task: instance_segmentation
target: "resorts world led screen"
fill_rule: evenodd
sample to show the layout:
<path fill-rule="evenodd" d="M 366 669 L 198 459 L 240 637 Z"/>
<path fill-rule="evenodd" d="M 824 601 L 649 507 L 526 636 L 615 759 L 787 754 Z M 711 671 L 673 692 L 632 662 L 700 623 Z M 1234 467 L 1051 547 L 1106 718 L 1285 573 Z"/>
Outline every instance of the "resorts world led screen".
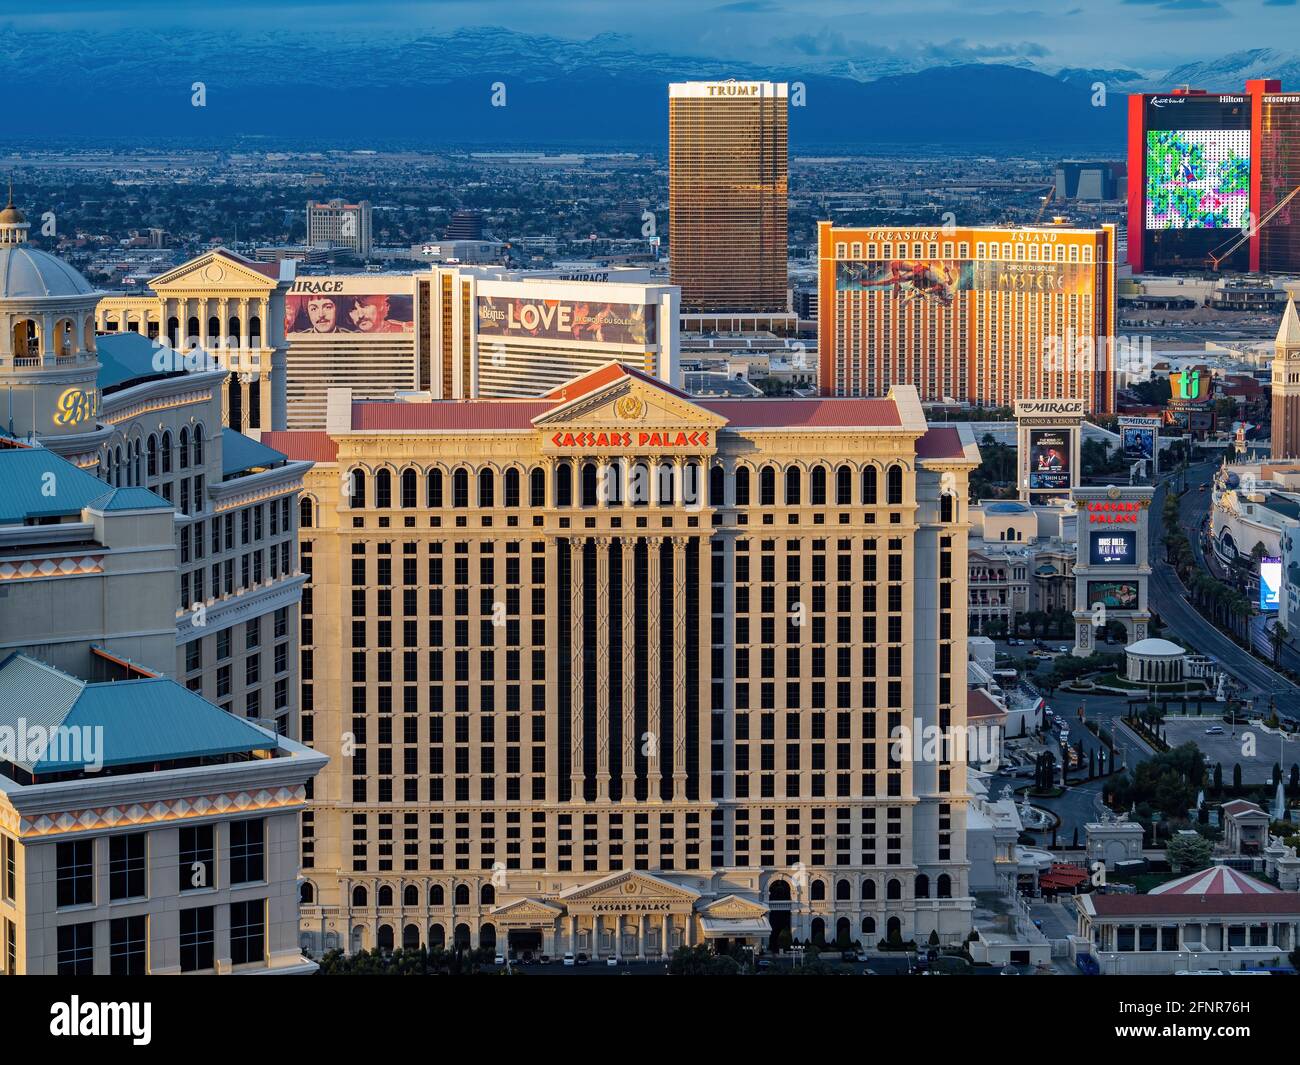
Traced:
<path fill-rule="evenodd" d="M 1248 223 L 1251 174 L 1250 108 L 1244 95 L 1203 95 L 1147 96 L 1145 108 L 1143 224 L 1147 267 L 1203 269 L 1210 254 L 1221 254 Z M 1249 251 L 1243 243 L 1222 265 L 1243 270 L 1248 263 Z"/>

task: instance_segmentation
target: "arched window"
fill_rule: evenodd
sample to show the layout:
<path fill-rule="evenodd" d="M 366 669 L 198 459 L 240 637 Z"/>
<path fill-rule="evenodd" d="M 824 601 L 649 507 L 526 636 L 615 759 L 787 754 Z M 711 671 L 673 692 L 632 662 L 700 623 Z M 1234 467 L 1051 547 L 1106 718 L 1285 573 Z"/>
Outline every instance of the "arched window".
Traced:
<path fill-rule="evenodd" d="M 216 316 L 209 316 L 207 326 L 207 339 L 209 345 L 215 344 L 220 336 L 220 319 Z"/>
<path fill-rule="evenodd" d="M 945 492 L 941 495 L 940 506 L 940 521 L 943 523 L 950 523 L 954 521 L 955 502 L 952 493 Z"/>
<path fill-rule="evenodd" d="M 929 877 L 925 874 L 918 874 L 915 879 L 915 897 L 921 899 L 929 899 Z"/>
<path fill-rule="evenodd" d="M 114 452 L 114 483 L 116 487 L 122 487 L 123 469 L 123 456 L 121 447 L 117 446 Z"/>
<path fill-rule="evenodd" d="M 161 468 L 164 475 L 172 473 L 172 438 L 170 430 L 163 432 L 161 443 Z"/>
<path fill-rule="evenodd" d="M 158 476 L 158 441 L 156 436 L 152 434 L 147 438 L 146 449 L 146 455 L 147 477 L 152 478 Z"/>
<path fill-rule="evenodd" d="M 142 475 L 142 447 L 141 440 L 137 437 L 133 444 L 133 484 L 139 486 L 143 484 Z"/>
<path fill-rule="evenodd" d="M 774 880 L 769 884 L 768 891 L 768 897 L 770 902 L 791 902 L 791 886 L 788 881 L 782 880 Z"/>
<path fill-rule="evenodd" d="M 671 505 L 676 502 L 676 490 L 674 474 L 672 465 L 665 463 L 660 463 L 655 470 L 656 484 L 656 502 L 661 505 Z"/>
<path fill-rule="evenodd" d="M 814 901 L 824 901 L 826 898 L 826 882 L 820 879 L 814 879 L 811 884 L 811 899 Z"/>
<path fill-rule="evenodd" d="M 241 431 L 243 426 L 243 391 L 242 386 L 237 376 L 231 375 L 228 379 L 228 422 L 230 427 L 237 431 Z"/>
<path fill-rule="evenodd" d="M 862 888 L 862 897 L 864 900 L 871 901 L 875 900 L 877 896 L 877 889 L 875 881 L 871 879 L 864 880 Z"/>
<path fill-rule="evenodd" d="M 196 467 L 201 467 L 204 463 L 204 428 L 200 425 L 195 427 L 192 443 L 192 464 Z"/>
<path fill-rule="evenodd" d="M 864 935 L 874 935 L 876 932 L 876 926 L 874 918 L 869 916 L 863 918 L 861 924 L 861 930 Z"/>
<path fill-rule="evenodd" d="M 430 925 L 428 944 L 429 950 L 440 950 L 444 948 L 445 944 L 445 929 L 441 924 L 435 923 Z"/>
<path fill-rule="evenodd" d="M 573 506 L 573 474 L 571 465 L 567 462 L 560 462 L 556 468 L 556 487 L 555 506 L 568 507 Z"/>
<path fill-rule="evenodd" d="M 886 490 L 887 496 L 885 505 L 900 505 L 903 501 L 903 472 L 901 467 L 895 464 L 890 466 L 887 472 L 886 479 L 887 486 Z"/>
<path fill-rule="evenodd" d="M 529 506 L 535 508 L 543 508 L 545 504 L 545 471 L 540 468 L 534 468 L 529 475 Z"/>
<path fill-rule="evenodd" d="M 483 468 L 478 475 L 478 507 L 483 508 L 493 508 L 494 504 L 494 472 L 489 468 Z"/>
<path fill-rule="evenodd" d="M 299 505 L 299 524 L 300 528 L 309 528 L 313 526 L 313 500 L 309 497 L 304 496 L 300 498 Z"/>
<path fill-rule="evenodd" d="M 766 507 L 775 506 L 775 469 L 770 466 L 764 466 L 760 471 L 760 505 Z"/>
<path fill-rule="evenodd" d="M 354 468 L 351 475 L 350 496 L 349 502 L 352 508 L 358 509 L 366 507 L 366 474 L 361 468 Z"/>
<path fill-rule="evenodd" d="M 876 467 L 870 465 L 863 469 L 861 477 L 862 485 L 861 492 L 863 505 L 875 505 L 878 501 L 878 471 Z"/>
<path fill-rule="evenodd" d="M 485 884 L 481 886 L 480 895 L 480 900 L 481 904 L 487 906 L 495 904 L 495 890 L 492 884 Z"/>
<path fill-rule="evenodd" d="M 848 917 L 840 917 L 836 923 L 836 944 L 846 948 L 850 943 L 851 927 L 851 923 Z"/>
<path fill-rule="evenodd" d="M 951 877 L 947 874 L 941 874 L 937 880 L 937 898 L 944 899 L 948 899 L 952 897 Z"/>
<path fill-rule="evenodd" d="M 512 467 L 506 471 L 503 477 L 503 505 L 508 508 L 517 508 L 520 504 L 520 478 L 519 471 Z"/>
<path fill-rule="evenodd" d="M 631 479 L 627 493 L 629 501 L 633 507 L 648 506 L 650 498 L 650 468 L 644 463 L 638 462 L 631 468 Z"/>
<path fill-rule="evenodd" d="M 380 468 L 375 475 L 375 507 L 379 509 L 389 509 L 392 505 L 392 479 L 391 472 L 385 468 Z"/>
<path fill-rule="evenodd" d="M 888 919 L 886 929 L 886 937 L 888 941 L 895 942 L 901 941 L 901 921 L 897 916 L 893 916 Z"/>
<path fill-rule="evenodd" d="M 840 465 L 836 471 L 835 502 L 837 506 L 848 506 L 852 504 L 851 493 L 851 485 L 852 475 L 850 467 L 846 465 Z"/>
<path fill-rule="evenodd" d="M 786 506 L 798 506 L 801 502 L 801 472 L 798 466 L 789 466 L 785 472 L 785 485 L 784 500 Z"/>
<path fill-rule="evenodd" d="M 439 884 L 435 884 L 430 887 L 429 896 L 429 903 L 431 907 L 442 907 L 445 903 L 445 892 L 443 886 Z"/>
<path fill-rule="evenodd" d="M 480 927 L 479 936 L 479 944 L 481 949 L 490 951 L 494 949 L 496 944 L 496 931 L 494 925 L 486 923 Z"/>
<path fill-rule="evenodd" d="M 419 928 L 413 924 L 408 924 L 403 928 L 402 943 L 403 949 L 408 950 L 416 950 L 419 946 Z"/>
<path fill-rule="evenodd" d="M 393 928 L 387 924 L 383 924 L 378 928 L 377 945 L 381 951 L 390 952 L 393 950 L 394 940 L 394 935 Z"/>
<path fill-rule="evenodd" d="M 588 462 L 581 466 L 581 506 L 586 507 L 596 507 L 598 500 L 598 473 L 596 463 Z"/>
<path fill-rule="evenodd" d="M 821 946 L 825 945 L 825 923 L 824 919 L 820 917 L 815 917 L 811 923 L 810 930 L 810 938 L 815 945 Z"/>
<path fill-rule="evenodd" d="M 391 886 L 384 885 L 379 888 L 378 895 L 378 906 L 382 908 L 393 906 L 393 890 Z"/>
<path fill-rule="evenodd" d="M 452 506 L 456 508 L 467 508 L 469 504 L 469 492 L 468 488 L 469 480 L 468 470 L 458 467 L 452 474 Z"/>
<path fill-rule="evenodd" d="M 352 891 L 352 904 L 353 908 L 362 908 L 366 907 L 368 898 L 366 888 L 362 886 L 355 886 Z"/>
<path fill-rule="evenodd" d="M 725 474 L 722 465 L 714 465 L 710 467 L 709 482 L 709 494 L 708 501 L 709 505 L 716 508 L 725 506 Z"/>
<path fill-rule="evenodd" d="M 465 950 L 469 949 L 471 942 L 471 932 L 467 923 L 461 923 L 455 926 L 453 947 L 458 950 Z"/>
<path fill-rule="evenodd" d="M 849 880 L 841 878 L 836 882 L 836 901 L 851 901 L 851 886 Z"/>
<path fill-rule="evenodd" d="M 417 886 L 413 885 L 407 885 L 403 890 L 403 906 L 414 907 L 419 906 L 419 891 Z"/>
<path fill-rule="evenodd" d="M 737 506 L 748 506 L 750 502 L 750 471 L 748 467 L 742 466 L 735 471 L 735 502 Z"/>
<path fill-rule="evenodd" d="M 417 472 L 410 467 L 402 471 L 400 481 L 400 506 L 404 509 L 414 509 L 417 505 Z"/>
<path fill-rule="evenodd" d="M 227 325 L 227 334 L 228 340 L 238 346 L 241 336 L 241 322 L 237 315 L 229 318 Z"/>
<path fill-rule="evenodd" d="M 426 475 L 426 506 L 433 508 L 441 508 L 443 504 L 443 477 L 441 469 L 430 469 Z"/>
<path fill-rule="evenodd" d="M 902 898 L 902 886 L 900 880 L 893 878 L 888 881 L 886 898 L 889 900 L 898 900 Z"/>
<path fill-rule="evenodd" d="M 250 317 L 249 324 L 249 331 L 250 343 L 253 341 L 261 342 L 262 332 L 261 321 L 259 316 L 254 315 Z"/>
<path fill-rule="evenodd" d="M 200 325 L 198 316 L 190 316 L 187 321 L 187 336 L 192 344 L 199 341 L 200 335 Z"/>
<path fill-rule="evenodd" d="M 303 882 L 300 886 L 300 905 L 310 905 L 314 903 L 314 886 L 309 882 Z"/>
<path fill-rule="evenodd" d="M 181 428 L 178 439 L 178 456 L 180 469 L 187 469 L 189 465 L 190 454 L 189 451 L 189 434 L 187 428 Z"/>
<path fill-rule="evenodd" d="M 167 322 L 167 334 L 169 346 L 176 350 L 179 340 L 179 321 L 177 317 L 171 315 Z"/>
<path fill-rule="evenodd" d="M 460 884 L 455 887 L 454 896 L 454 903 L 458 906 L 466 906 L 470 904 L 470 891 L 468 885 Z"/>
<path fill-rule="evenodd" d="M 824 506 L 826 502 L 826 469 L 819 465 L 813 467 L 810 476 L 810 504 L 814 506 Z"/>

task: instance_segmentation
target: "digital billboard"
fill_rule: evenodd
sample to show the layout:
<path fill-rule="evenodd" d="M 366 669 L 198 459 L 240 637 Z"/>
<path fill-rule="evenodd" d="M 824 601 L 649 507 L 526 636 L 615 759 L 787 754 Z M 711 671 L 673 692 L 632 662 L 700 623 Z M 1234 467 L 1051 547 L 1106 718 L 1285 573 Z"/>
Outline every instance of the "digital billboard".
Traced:
<path fill-rule="evenodd" d="M 905 300 L 924 298 L 945 305 L 951 304 L 958 292 L 969 291 L 1077 295 L 1091 292 L 1092 270 L 1087 264 L 1048 261 L 979 261 L 887 259 L 875 261 L 839 261 L 836 270 L 836 287 L 838 291 L 885 292 Z M 1052 254 L 1052 245 L 1043 245 L 1045 256 Z"/>
<path fill-rule="evenodd" d="M 342 277 L 316 277 L 298 279 L 285 297 L 285 332 L 287 336 L 334 334 L 372 335 L 413 332 L 413 300 L 410 291 L 410 277 L 395 277 L 388 281 L 368 274 Z"/>
<path fill-rule="evenodd" d="M 871 291 L 888 292 L 897 298 L 911 299 L 924 298 L 946 305 L 951 304 L 957 292 L 972 288 L 972 266 L 951 260 L 920 260 L 888 259 L 875 261 L 842 261 L 837 263 L 836 288 L 842 291 Z"/>
<path fill-rule="evenodd" d="M 1124 458 L 1129 461 L 1153 459 L 1155 450 L 1155 428 L 1143 426 L 1122 426 L 1122 442 Z"/>
<path fill-rule="evenodd" d="M 1147 132 L 1146 182 L 1146 226 L 1153 230 L 1184 229 L 1243 229 L 1248 221 L 1250 184 L 1250 131 L 1246 129 L 1190 130 L 1151 130 Z"/>
<path fill-rule="evenodd" d="M 1068 490 L 1071 486 L 1071 435 L 1068 429 L 1036 429 L 1029 432 L 1030 457 L 1028 470 L 1030 490 Z"/>
<path fill-rule="evenodd" d="M 1139 605 L 1138 583 L 1134 581 L 1087 581 L 1087 599 L 1089 607 L 1099 603 L 1108 608 L 1120 610 L 1137 610 Z"/>
<path fill-rule="evenodd" d="M 1260 561 L 1259 576 L 1259 608 L 1264 611 L 1279 610 L 1282 578 L 1282 559 L 1277 557 L 1262 557 Z"/>
<path fill-rule="evenodd" d="M 1135 530 L 1116 531 L 1111 529 L 1093 532 L 1089 547 L 1089 560 L 1091 565 L 1132 565 L 1136 563 L 1137 534 Z"/>
<path fill-rule="evenodd" d="M 647 345 L 656 343 L 655 317 L 644 305 L 636 304 L 498 296 L 477 296 L 478 336 L 483 337 L 520 338 L 524 337 L 553 340 L 581 340 L 608 343 Z"/>

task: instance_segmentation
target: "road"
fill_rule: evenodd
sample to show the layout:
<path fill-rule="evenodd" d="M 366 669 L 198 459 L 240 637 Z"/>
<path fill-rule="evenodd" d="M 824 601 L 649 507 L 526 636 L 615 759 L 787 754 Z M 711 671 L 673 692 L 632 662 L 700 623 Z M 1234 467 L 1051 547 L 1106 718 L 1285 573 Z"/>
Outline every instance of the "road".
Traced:
<path fill-rule="evenodd" d="M 1300 689 L 1233 641 L 1199 613 L 1186 598 L 1183 586 L 1172 566 L 1165 562 L 1163 518 L 1164 497 L 1169 483 L 1166 479 L 1156 490 L 1150 510 L 1149 541 L 1152 572 L 1149 583 L 1150 604 L 1171 634 L 1183 640 L 1200 652 L 1213 658 L 1252 693 L 1266 702 L 1276 692 L 1279 707 L 1300 707 Z M 1180 507 L 1180 522 L 1195 542 L 1209 501 L 1209 492 L 1199 493 L 1197 486 L 1210 480 L 1214 466 L 1207 462 L 1188 467 L 1187 482 L 1191 490 L 1183 496 Z"/>

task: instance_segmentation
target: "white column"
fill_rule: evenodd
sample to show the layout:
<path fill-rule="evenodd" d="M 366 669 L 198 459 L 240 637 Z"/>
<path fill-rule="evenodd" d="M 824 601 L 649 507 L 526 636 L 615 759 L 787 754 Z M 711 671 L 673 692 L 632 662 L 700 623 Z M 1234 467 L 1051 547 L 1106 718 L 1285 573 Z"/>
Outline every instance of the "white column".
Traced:
<path fill-rule="evenodd" d="M 596 537 L 596 653 L 597 675 L 596 710 L 596 801 L 608 801 L 610 797 L 610 716 L 609 641 L 610 552 L 611 537 Z M 624 683 L 624 691 L 629 690 Z"/>
<path fill-rule="evenodd" d="M 661 949 L 661 957 L 666 959 L 670 956 L 672 951 L 671 942 L 671 932 L 672 922 L 670 913 L 665 913 L 662 918 Z"/>

